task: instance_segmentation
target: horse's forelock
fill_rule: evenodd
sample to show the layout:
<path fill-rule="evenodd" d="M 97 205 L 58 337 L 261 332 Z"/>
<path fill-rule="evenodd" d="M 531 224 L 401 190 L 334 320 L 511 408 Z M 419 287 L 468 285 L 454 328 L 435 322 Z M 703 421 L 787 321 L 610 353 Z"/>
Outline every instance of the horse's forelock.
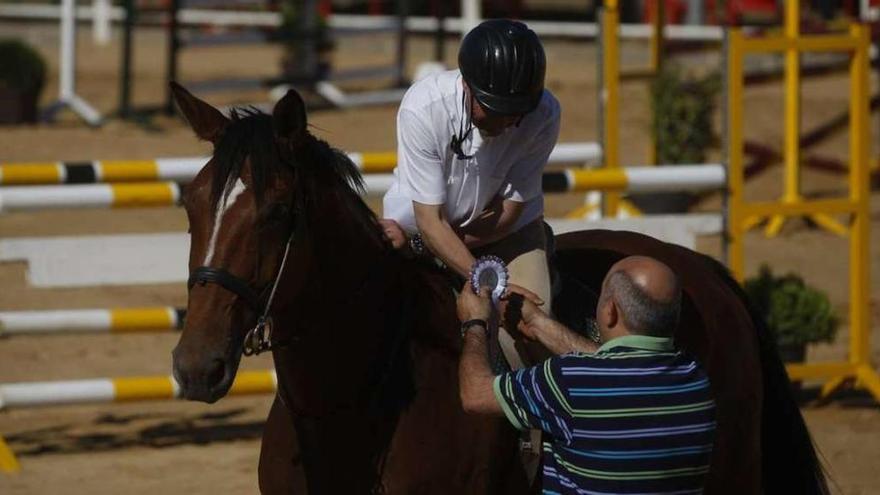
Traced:
<path fill-rule="evenodd" d="M 233 183 L 235 178 L 240 177 L 246 163 L 250 164 L 252 190 L 258 202 L 262 199 L 268 181 L 278 170 L 281 164 L 273 138 L 271 117 L 254 108 L 237 109 L 232 110 L 230 114 L 230 122 L 214 149 L 214 171 L 212 179 L 212 203 L 216 203 L 227 191 L 229 184 Z"/>

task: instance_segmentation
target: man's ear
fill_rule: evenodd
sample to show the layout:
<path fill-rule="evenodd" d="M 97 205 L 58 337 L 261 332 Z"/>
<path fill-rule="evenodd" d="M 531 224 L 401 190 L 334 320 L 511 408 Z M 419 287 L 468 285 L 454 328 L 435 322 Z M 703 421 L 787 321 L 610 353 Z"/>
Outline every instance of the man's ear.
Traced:
<path fill-rule="evenodd" d="M 607 322 L 608 328 L 614 328 L 618 325 L 621 316 L 616 302 L 610 298 L 606 305 L 608 309 Z"/>
<path fill-rule="evenodd" d="M 273 124 L 277 137 L 283 138 L 296 142 L 301 138 L 306 131 L 307 120 L 304 102 L 296 90 L 290 89 L 281 100 L 278 101 L 273 110 Z"/>
<path fill-rule="evenodd" d="M 200 139 L 216 144 L 229 121 L 221 112 L 209 104 L 197 98 L 176 82 L 172 81 L 169 84 L 175 101 L 192 129 Z"/>
<path fill-rule="evenodd" d="M 597 321 L 605 324 L 606 328 L 611 329 L 615 327 L 618 324 L 620 315 L 617 306 L 611 297 L 600 297 L 600 298 L 597 310 Z"/>

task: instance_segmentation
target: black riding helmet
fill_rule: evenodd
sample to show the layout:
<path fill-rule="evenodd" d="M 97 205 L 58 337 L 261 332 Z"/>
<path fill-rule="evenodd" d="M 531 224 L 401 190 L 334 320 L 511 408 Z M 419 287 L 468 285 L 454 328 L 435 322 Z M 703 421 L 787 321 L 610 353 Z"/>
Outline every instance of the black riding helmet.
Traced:
<path fill-rule="evenodd" d="M 538 106 L 543 92 L 546 63 L 544 50 L 536 34 L 523 23 L 504 19 L 491 19 L 483 22 L 469 32 L 462 41 L 458 57 L 460 71 L 471 93 L 481 106 L 494 113 L 505 115 L 520 115 L 530 112 Z"/>

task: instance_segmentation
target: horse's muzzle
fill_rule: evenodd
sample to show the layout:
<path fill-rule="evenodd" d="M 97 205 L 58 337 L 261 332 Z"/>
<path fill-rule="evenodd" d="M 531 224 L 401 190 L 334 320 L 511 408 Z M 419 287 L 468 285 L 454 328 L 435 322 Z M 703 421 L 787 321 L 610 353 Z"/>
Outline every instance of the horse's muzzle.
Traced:
<path fill-rule="evenodd" d="M 227 359 L 223 357 L 201 357 L 193 359 L 182 352 L 177 347 L 172 353 L 173 359 L 173 375 L 180 388 L 180 394 L 184 399 L 213 403 L 226 395 L 232 384 L 237 367 Z"/>

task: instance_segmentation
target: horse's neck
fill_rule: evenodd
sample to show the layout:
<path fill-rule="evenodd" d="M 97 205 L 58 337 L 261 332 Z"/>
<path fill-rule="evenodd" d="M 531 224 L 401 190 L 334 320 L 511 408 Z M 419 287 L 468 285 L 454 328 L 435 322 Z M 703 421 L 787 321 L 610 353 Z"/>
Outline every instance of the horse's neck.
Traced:
<path fill-rule="evenodd" d="M 399 462 L 410 456 L 423 456 L 425 450 L 442 453 L 452 445 L 447 434 L 465 428 L 476 433 L 483 430 L 473 428 L 474 418 L 462 416 L 458 400 L 457 369 L 459 339 L 453 297 L 443 277 L 434 271 L 399 260 L 388 264 L 390 268 L 403 274 L 387 274 L 391 278 L 373 277 L 362 298 L 349 307 L 326 313 L 326 331 L 340 333 L 339 345 L 330 351 L 316 349 L 294 359 L 316 359 L 315 367 L 299 368 L 299 379 L 320 387 L 320 397 L 314 396 L 315 401 L 326 400 L 323 410 L 310 417 L 293 415 L 302 450 L 309 486 L 319 492 L 369 493 L 376 485 L 401 476 Z M 362 393 L 366 400 L 358 402 L 357 410 L 347 408 L 338 416 L 331 399 L 334 393 L 342 393 L 342 400 Z M 359 392 L 344 391 L 350 382 L 370 377 Z M 348 366 L 359 359 L 362 364 L 362 373 L 353 372 Z M 336 466 L 345 465 L 348 475 L 340 479 Z M 389 471 L 383 471 L 384 459 L 390 459 Z M 405 478 L 422 476 L 416 471 L 406 474 Z M 373 335 L 364 346 L 363 335 Z M 339 376 L 339 383 L 327 376 Z"/>
<path fill-rule="evenodd" d="M 320 270 L 318 283 L 326 294 L 332 298 L 334 292 L 340 297 L 359 288 L 370 269 L 382 260 L 385 256 L 387 248 L 381 240 L 380 234 L 371 230 L 378 227 L 373 224 L 372 219 L 353 213 L 346 208 L 347 200 L 341 196 L 346 193 L 335 195 L 329 195 L 317 206 L 322 218 L 312 221 L 316 223 L 314 230 L 315 259 Z M 329 287 L 327 281 L 333 283 Z"/>
<path fill-rule="evenodd" d="M 279 363 L 279 386 L 288 390 L 295 402 L 288 403 L 295 418 L 299 407 L 305 414 L 299 414 L 297 429 L 310 453 L 306 462 L 307 476 L 316 487 L 354 486 L 369 487 L 377 479 L 379 464 L 394 439 L 401 434 L 410 440 L 430 437 L 431 448 L 443 448 L 443 437 L 423 431 L 431 427 L 423 422 L 441 408 L 458 408 L 456 366 L 459 341 L 456 330 L 454 299 L 442 276 L 435 272 L 404 261 L 392 253 L 352 215 L 329 197 L 319 207 L 322 214 L 320 234 L 311 236 L 316 262 L 310 273 L 317 288 L 307 299 L 291 307 L 290 321 L 308 333 L 321 332 L 334 337 L 316 340 L 285 352 L 287 364 Z M 345 464 L 354 475 L 351 480 L 341 480 L 327 467 Z M 403 434 L 397 432 L 399 420 L 405 425 Z M 457 415 L 451 411 L 441 417 L 451 418 Z"/>

